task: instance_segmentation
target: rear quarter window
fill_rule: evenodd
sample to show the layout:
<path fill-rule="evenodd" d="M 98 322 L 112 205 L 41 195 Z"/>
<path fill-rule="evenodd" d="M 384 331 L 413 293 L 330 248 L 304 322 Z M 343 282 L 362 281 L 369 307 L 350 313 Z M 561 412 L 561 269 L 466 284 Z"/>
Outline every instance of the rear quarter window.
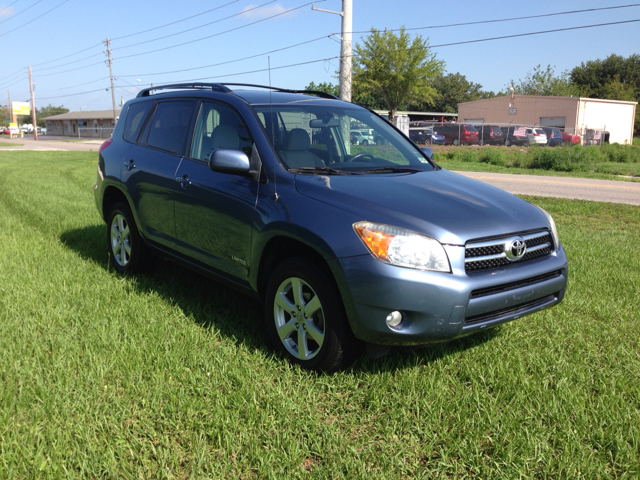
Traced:
<path fill-rule="evenodd" d="M 123 133 L 125 139 L 130 142 L 135 143 L 146 118 L 153 104 L 152 100 L 151 101 L 141 102 L 131 104 L 128 110 Z"/>

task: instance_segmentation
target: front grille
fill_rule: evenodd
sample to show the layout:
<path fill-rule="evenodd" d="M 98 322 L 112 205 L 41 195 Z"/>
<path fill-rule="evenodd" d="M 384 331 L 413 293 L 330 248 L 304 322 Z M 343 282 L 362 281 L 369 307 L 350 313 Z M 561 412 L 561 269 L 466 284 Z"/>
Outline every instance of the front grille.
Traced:
<path fill-rule="evenodd" d="M 519 235 L 525 240 L 526 247 L 526 251 L 524 256 L 519 260 L 513 262 L 508 259 L 505 253 L 505 245 L 512 236 L 499 238 L 494 240 L 474 241 L 468 242 L 465 248 L 465 270 L 468 272 L 499 268 L 528 261 L 546 256 L 552 253 L 553 249 L 553 243 L 551 235 L 547 230 Z"/>
<path fill-rule="evenodd" d="M 465 325 L 468 325 L 491 320 L 508 315 L 514 315 L 542 305 L 546 303 L 557 299 L 559 292 L 543 297 L 543 298 L 503 309 L 468 317 L 465 318 Z"/>
<path fill-rule="evenodd" d="M 512 290 L 532 285 L 556 278 L 562 274 L 562 270 L 558 270 L 549 273 L 505 284 L 497 285 L 480 289 L 473 290 L 470 295 L 470 299 L 487 296 Z"/>

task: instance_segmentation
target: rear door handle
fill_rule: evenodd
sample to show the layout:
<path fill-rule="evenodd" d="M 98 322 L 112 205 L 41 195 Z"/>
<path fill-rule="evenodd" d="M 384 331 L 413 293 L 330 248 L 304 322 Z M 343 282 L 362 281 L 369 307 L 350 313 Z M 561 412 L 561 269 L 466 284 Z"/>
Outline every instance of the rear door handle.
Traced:
<path fill-rule="evenodd" d="M 127 168 L 128 171 L 130 171 L 135 168 L 136 168 L 136 166 L 133 159 L 128 160 L 130 161 L 125 161 L 124 164 Z"/>
<path fill-rule="evenodd" d="M 176 176 L 175 181 L 181 184 L 182 188 L 185 188 L 189 185 L 191 185 L 191 181 L 189 179 L 188 174 L 187 176 L 186 174 L 181 177 L 177 177 Z"/>

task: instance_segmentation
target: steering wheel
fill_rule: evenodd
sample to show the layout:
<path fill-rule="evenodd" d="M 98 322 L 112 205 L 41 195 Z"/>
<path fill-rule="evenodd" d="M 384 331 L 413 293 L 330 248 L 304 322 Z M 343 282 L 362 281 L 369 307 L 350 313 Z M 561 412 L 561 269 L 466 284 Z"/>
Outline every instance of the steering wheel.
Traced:
<path fill-rule="evenodd" d="M 370 161 L 375 161 L 375 157 L 369 153 L 363 152 L 361 153 L 360 153 L 345 161 L 348 162 L 352 162 L 360 158 L 362 158 L 366 157 L 370 159 Z"/>

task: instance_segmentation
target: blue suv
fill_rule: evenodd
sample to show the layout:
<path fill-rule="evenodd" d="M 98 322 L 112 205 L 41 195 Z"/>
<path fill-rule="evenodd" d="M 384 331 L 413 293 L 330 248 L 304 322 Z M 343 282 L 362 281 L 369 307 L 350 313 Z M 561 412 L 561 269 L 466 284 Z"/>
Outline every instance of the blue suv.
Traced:
<path fill-rule="evenodd" d="M 569 266 L 552 217 L 544 210 L 496 188 L 437 167 L 429 149 L 422 150 L 389 123 L 371 111 L 321 92 L 304 92 L 242 84 L 178 84 L 145 89 L 124 106 L 112 137 L 100 147 L 95 198 L 98 210 L 106 222 L 109 255 L 116 270 L 125 273 L 142 271 L 158 253 L 248 294 L 264 304 L 266 326 L 276 348 L 302 367 L 330 372 L 348 366 L 365 346 L 371 356 L 381 355 L 394 346 L 439 343 L 485 329 L 558 304 L 564 296 Z M 373 145 L 352 145 L 349 132 L 364 125 L 379 139 Z"/>

